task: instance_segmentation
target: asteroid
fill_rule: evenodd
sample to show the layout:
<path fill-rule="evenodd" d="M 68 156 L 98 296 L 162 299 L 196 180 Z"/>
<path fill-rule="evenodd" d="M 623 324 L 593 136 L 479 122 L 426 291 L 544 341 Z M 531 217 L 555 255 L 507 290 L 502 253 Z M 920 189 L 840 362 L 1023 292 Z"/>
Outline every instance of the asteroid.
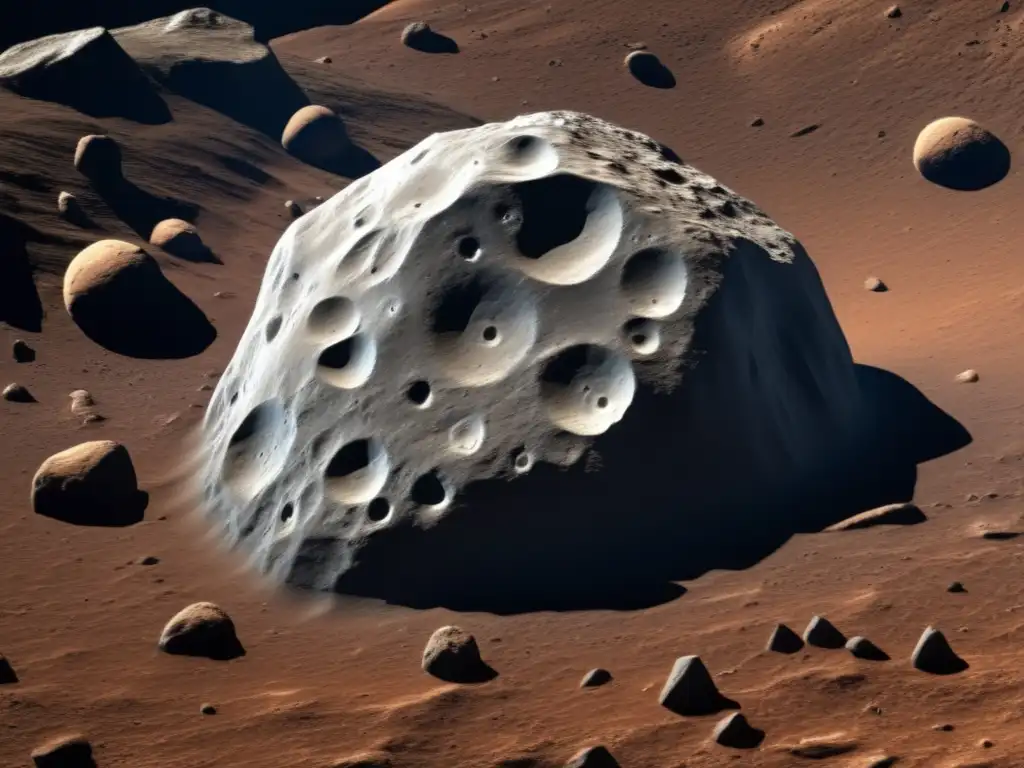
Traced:
<path fill-rule="evenodd" d="M 866 407 L 850 352 L 813 264 L 799 243 L 754 206 L 649 138 L 586 115 L 554 111 L 432 136 L 289 224 L 271 255 L 248 326 L 211 399 L 198 444 L 196 481 L 204 507 L 223 535 L 271 579 L 306 588 L 374 596 L 411 604 L 512 594 L 538 600 L 638 578 L 638 569 L 660 567 L 650 550 L 661 541 L 671 562 L 708 556 L 708 543 L 720 540 L 732 550 L 746 526 L 730 523 L 759 505 L 776 515 L 847 463 L 869 435 Z M 735 216 L 709 220 L 701 214 L 710 200 L 730 204 Z M 610 572 L 597 564 L 624 556 L 630 565 Z M 744 478 L 744 483 L 708 482 L 715 476 Z"/>

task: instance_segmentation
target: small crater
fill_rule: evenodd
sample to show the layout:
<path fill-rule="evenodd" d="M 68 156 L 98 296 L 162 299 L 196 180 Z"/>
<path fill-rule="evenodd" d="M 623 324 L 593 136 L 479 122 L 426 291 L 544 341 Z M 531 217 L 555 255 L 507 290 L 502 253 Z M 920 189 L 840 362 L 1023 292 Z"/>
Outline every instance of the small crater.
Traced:
<path fill-rule="evenodd" d="M 279 315 L 271 319 L 266 326 L 265 333 L 266 339 L 268 343 L 273 341 L 277 336 L 281 328 L 283 320 L 281 316 Z"/>
<path fill-rule="evenodd" d="M 523 474 L 527 472 L 533 467 L 534 461 L 533 455 L 524 447 L 519 447 L 513 454 L 512 461 L 513 467 L 516 473 Z"/>
<path fill-rule="evenodd" d="M 294 513 L 294 507 L 292 503 L 287 503 L 281 510 L 280 515 L 280 519 L 282 523 L 287 523 L 292 517 Z"/>
<path fill-rule="evenodd" d="M 658 350 L 661 342 L 659 326 L 654 322 L 645 318 L 634 318 L 625 323 L 622 329 L 623 340 L 634 353 L 641 355 L 650 355 Z"/>
<path fill-rule="evenodd" d="M 337 502 L 348 504 L 360 504 L 368 502 L 378 494 L 386 482 L 390 468 L 387 454 L 381 442 L 373 438 L 361 438 L 343 445 L 333 456 L 325 471 L 325 489 L 330 497 Z"/>
<path fill-rule="evenodd" d="M 497 343 L 499 338 L 499 333 L 497 328 L 493 325 L 485 326 L 481 334 L 482 339 L 486 342 L 493 343 Z"/>
<path fill-rule="evenodd" d="M 449 449 L 454 453 L 465 456 L 475 454 L 483 444 L 486 434 L 486 427 L 483 417 L 472 415 L 459 420 L 449 429 L 448 436 Z"/>
<path fill-rule="evenodd" d="M 417 380 L 409 386 L 406 393 L 408 400 L 416 406 L 421 408 L 425 408 L 429 405 L 432 398 L 432 390 L 429 382 L 422 380 Z"/>
<path fill-rule="evenodd" d="M 554 424 L 573 434 L 587 436 L 602 434 L 622 418 L 632 401 L 636 386 L 634 374 L 629 360 L 609 349 L 593 345 L 576 345 L 561 352 L 548 361 L 542 370 L 540 378 L 541 398 L 549 417 Z"/>
<path fill-rule="evenodd" d="M 358 328 L 360 321 L 359 313 L 355 305 L 350 299 L 340 296 L 334 296 L 319 301 L 312 309 L 307 317 L 307 328 L 311 334 L 319 338 L 328 337 L 347 337 L 353 335 Z"/>
<path fill-rule="evenodd" d="M 687 273 L 682 259 L 679 255 L 661 248 L 648 248 L 634 254 L 624 265 L 620 283 L 622 292 L 634 314 L 644 318 L 664 318 L 676 312 L 682 305 L 687 289 Z"/>
<path fill-rule="evenodd" d="M 554 147 L 545 139 L 531 135 L 522 135 L 505 142 L 500 153 L 503 161 L 517 170 L 537 176 L 546 175 L 558 168 L 558 154 Z"/>
<path fill-rule="evenodd" d="M 275 400 L 269 400 L 255 407 L 239 425 L 230 439 L 223 466 L 223 477 L 225 482 L 239 497 L 248 500 L 253 498 L 272 481 L 283 465 L 293 437 L 293 429 L 282 406 Z"/>
<path fill-rule="evenodd" d="M 440 474 L 436 469 L 419 476 L 413 484 L 411 490 L 411 500 L 418 505 L 436 509 L 445 506 L 448 501 L 448 493 Z"/>
<path fill-rule="evenodd" d="M 371 522 L 378 523 L 383 521 L 388 517 L 391 512 L 391 504 L 385 497 L 377 497 L 370 501 L 367 507 L 367 517 Z"/>
<path fill-rule="evenodd" d="M 357 334 L 325 348 L 318 357 L 317 368 L 320 379 L 331 385 L 344 389 L 355 389 L 366 383 L 372 374 L 376 363 L 376 345 L 367 334 Z"/>
<path fill-rule="evenodd" d="M 481 255 L 481 249 L 479 240 L 471 236 L 466 236 L 459 239 L 456 245 L 456 250 L 459 256 L 468 261 L 472 262 L 477 260 Z"/>

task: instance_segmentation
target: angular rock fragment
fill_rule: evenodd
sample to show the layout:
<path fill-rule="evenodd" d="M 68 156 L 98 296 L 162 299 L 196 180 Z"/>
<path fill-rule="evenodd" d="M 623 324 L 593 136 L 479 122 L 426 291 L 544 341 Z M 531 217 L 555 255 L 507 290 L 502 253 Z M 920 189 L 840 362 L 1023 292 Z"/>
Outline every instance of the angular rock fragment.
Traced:
<path fill-rule="evenodd" d="M 158 642 L 158 647 L 168 654 L 205 657 L 217 660 L 230 660 L 246 654 L 243 647 L 237 636 L 234 623 L 225 611 L 214 603 L 200 601 L 185 608 L 173 617 L 165 626 Z"/>
<path fill-rule="evenodd" d="M 3 685 L 17 683 L 19 679 L 9 660 L 4 655 L 0 654 L 0 685 Z"/>
<path fill-rule="evenodd" d="M 29 363 L 35 361 L 36 357 L 36 351 L 23 340 L 18 339 L 13 342 L 12 350 L 13 359 L 18 363 Z"/>
<path fill-rule="evenodd" d="M 867 291 L 874 292 L 887 292 L 888 288 L 883 281 L 876 277 L 870 277 L 865 280 L 864 286 Z"/>
<path fill-rule="evenodd" d="M 11 383 L 4 388 L 2 394 L 3 399 L 10 402 L 21 403 L 31 403 L 36 402 L 35 398 L 25 386 L 17 383 Z"/>
<path fill-rule="evenodd" d="M 482 659 L 478 645 L 473 635 L 455 626 L 446 626 L 438 629 L 430 637 L 424 649 L 422 660 L 422 669 L 430 675 L 449 682 L 462 683 L 482 682 L 494 677 L 494 672 Z"/>
<path fill-rule="evenodd" d="M 17 44 L 0 53 L 0 85 L 24 97 L 60 103 L 96 117 L 120 116 L 146 123 L 156 124 L 167 122 L 171 116 L 167 106 L 135 62 L 118 44 L 107 30 L 101 27 L 61 33 Z"/>
<path fill-rule="evenodd" d="M 586 748 L 577 753 L 565 764 L 565 768 L 619 768 L 620 764 L 612 755 L 606 747 L 602 746 L 595 746 Z"/>
<path fill-rule="evenodd" d="M 830 649 L 844 648 L 847 638 L 830 622 L 824 617 L 816 615 L 810 621 L 803 634 L 803 640 L 809 645 Z"/>
<path fill-rule="evenodd" d="M 596 668 L 586 673 L 580 682 L 580 687 L 586 688 L 603 686 L 612 680 L 612 674 L 603 668 Z"/>
<path fill-rule="evenodd" d="M 197 480 L 220 530 L 274 580 L 422 606 L 501 602 L 514 611 L 606 592 L 671 565 L 713 563 L 718 543 L 756 535 L 738 522 L 762 507 L 781 531 L 795 523 L 782 512 L 796 493 L 839 474 L 870 439 L 868 409 L 853 361 L 812 262 L 798 243 L 753 205 L 646 137 L 578 113 L 555 111 L 433 136 L 290 223 L 271 256 L 250 322 L 209 404 L 200 439 Z M 689 456 L 683 465 L 649 446 L 651 431 L 672 435 L 673 450 Z M 710 220 L 700 212 L 727 203 L 734 216 Z M 724 472 L 745 482 L 710 485 L 705 479 Z M 599 565 L 626 556 L 628 569 L 605 569 Z M 299 496 L 305 498 L 297 514 L 281 515 Z M 636 488 L 644 488 L 645 504 L 635 505 Z M 549 472 L 550 466 L 575 466 L 575 471 Z M 586 499 L 580 506 L 555 500 Z"/>
<path fill-rule="evenodd" d="M 914 525 L 927 521 L 927 517 L 917 505 L 910 503 L 901 503 L 889 505 L 866 511 L 828 527 L 826 531 L 830 532 L 856 530 L 882 525 Z"/>
<path fill-rule="evenodd" d="M 961 672 L 968 668 L 967 662 L 957 655 L 950 645 L 942 632 L 933 627 L 927 627 L 920 638 L 912 653 L 911 658 L 912 665 L 919 670 L 934 674 L 943 675 L 953 674 Z"/>
<path fill-rule="evenodd" d="M 789 655 L 799 652 L 804 646 L 804 640 L 786 625 L 779 623 L 774 629 L 767 643 L 766 650 Z"/>
<path fill-rule="evenodd" d="M 32 481 L 31 500 L 35 513 L 73 524 L 99 526 L 118 526 L 131 524 L 140 521 L 148 498 L 138 487 L 134 466 L 127 450 L 123 445 L 109 440 L 100 440 L 82 443 L 55 454 L 41 464 Z"/>
<path fill-rule="evenodd" d="M 873 661 L 885 661 L 890 659 L 889 655 L 867 638 L 860 636 L 856 636 L 849 639 L 846 644 L 846 648 L 856 657 L 861 659 Z"/>
<path fill-rule="evenodd" d="M 81 736 L 76 735 L 56 738 L 32 750 L 31 757 L 36 768 L 96 768 L 96 764 L 93 758 L 92 747 L 89 741 Z"/>
<path fill-rule="evenodd" d="M 691 655 L 677 659 L 659 695 L 659 703 L 676 714 L 690 716 L 712 714 L 725 709 L 738 708 L 736 704 L 721 694 L 718 690 L 709 672 L 699 656 Z"/>
<path fill-rule="evenodd" d="M 954 593 L 964 593 L 967 591 L 965 587 L 962 583 L 958 581 L 953 581 L 947 588 L 947 592 Z"/>
<path fill-rule="evenodd" d="M 742 713 L 734 712 L 721 719 L 716 725 L 712 733 L 712 740 L 722 746 L 739 749 L 752 749 L 758 747 L 764 739 L 765 733 L 761 730 L 753 727 Z"/>

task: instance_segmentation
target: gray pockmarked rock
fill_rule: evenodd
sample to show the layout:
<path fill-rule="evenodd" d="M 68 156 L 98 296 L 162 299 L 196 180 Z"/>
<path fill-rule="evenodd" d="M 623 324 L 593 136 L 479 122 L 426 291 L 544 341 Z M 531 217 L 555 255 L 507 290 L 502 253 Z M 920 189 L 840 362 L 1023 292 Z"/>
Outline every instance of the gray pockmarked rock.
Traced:
<path fill-rule="evenodd" d="M 421 664 L 423 670 L 430 675 L 449 682 L 465 683 L 482 682 L 494 676 L 493 671 L 483 660 L 476 640 L 473 635 L 456 626 L 444 626 L 435 631 L 429 639 L 424 649 Z"/>
<path fill-rule="evenodd" d="M 822 616 L 814 615 L 803 632 L 803 640 L 809 645 L 830 649 L 844 648 L 847 639 L 829 620 Z"/>
<path fill-rule="evenodd" d="M 753 749 L 760 745 L 764 739 L 765 735 L 764 731 L 753 727 L 741 712 L 733 712 L 721 719 L 716 725 L 712 733 L 712 740 L 722 746 L 739 749 Z"/>
<path fill-rule="evenodd" d="M 780 623 L 774 629 L 769 638 L 766 648 L 770 651 L 789 655 L 799 652 L 804 646 L 804 642 L 802 638 L 794 632 L 791 628 L 784 624 Z"/>
<path fill-rule="evenodd" d="M 725 709 L 736 708 L 736 705 L 719 692 L 708 670 L 699 656 L 691 655 L 677 659 L 659 695 L 659 704 L 677 714 L 687 716 L 712 714 Z"/>
<path fill-rule="evenodd" d="M 578 752 L 565 764 L 565 768 L 619 768 L 620 764 L 605 746 L 592 746 L 584 749 Z"/>
<path fill-rule="evenodd" d="M 928 673 L 944 675 L 957 673 L 967 669 L 968 665 L 952 648 L 945 636 L 941 631 L 933 627 L 927 627 L 921 636 L 911 655 L 912 665 L 917 669 Z"/>
<path fill-rule="evenodd" d="M 501 523 L 509 491 L 553 483 L 553 491 L 529 493 L 531 511 L 552 521 L 550 532 L 530 530 L 531 540 L 572 532 L 573 550 L 547 542 L 563 573 L 574 572 L 573 559 L 634 544 L 647 522 L 673 526 L 693 515 L 696 536 L 702 511 L 787 501 L 793 492 L 837 468 L 865 436 L 864 404 L 853 361 L 813 264 L 800 245 L 756 207 L 646 137 L 582 114 L 554 111 L 461 131 L 435 134 L 291 223 L 272 253 L 248 327 L 209 404 L 199 446 L 197 479 L 217 528 L 271 578 L 314 589 L 413 589 L 440 577 L 447 556 L 419 555 L 486 511 L 488 537 L 473 536 L 472 560 L 459 559 L 461 569 L 476 564 L 508 588 L 524 573 L 509 560 L 536 547 L 510 545 L 525 529 Z M 553 503 L 575 488 L 586 495 L 594 541 L 581 546 L 564 504 Z M 650 429 L 665 429 L 691 459 L 685 467 L 645 447 Z M 602 434 L 601 471 L 544 476 L 540 464 L 597 466 L 591 445 Z M 632 534 L 620 511 L 641 486 L 655 507 L 635 510 L 641 524 Z M 706 477 L 727 467 L 746 482 L 708 487 Z M 454 587 L 485 595 L 492 584 L 463 576 Z"/>
<path fill-rule="evenodd" d="M 209 602 L 199 602 L 188 606 L 171 618 L 165 626 L 158 641 L 158 647 L 167 654 L 203 657 L 219 660 L 229 660 L 244 655 L 245 651 L 237 636 L 235 625 L 227 613 L 216 604 Z"/>

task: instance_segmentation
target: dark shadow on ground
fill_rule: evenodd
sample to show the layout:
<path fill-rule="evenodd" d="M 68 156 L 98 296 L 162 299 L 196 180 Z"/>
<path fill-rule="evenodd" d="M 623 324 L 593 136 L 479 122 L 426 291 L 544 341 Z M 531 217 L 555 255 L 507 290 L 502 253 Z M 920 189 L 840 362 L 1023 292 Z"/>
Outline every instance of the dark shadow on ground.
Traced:
<path fill-rule="evenodd" d="M 407 524 L 376 533 L 357 556 L 357 563 L 336 585 L 338 592 L 421 608 L 440 606 L 462 611 L 485 611 L 503 614 L 542 610 L 636 609 L 670 601 L 685 591 L 673 582 L 695 578 L 712 569 L 746 569 L 769 555 L 796 533 L 814 532 L 869 508 L 912 499 L 919 463 L 953 452 L 971 442 L 968 431 L 900 376 L 868 366 L 857 366 L 857 375 L 876 426 L 857 447 L 817 475 L 818 483 L 780 490 L 764 504 L 714 505 L 715 492 L 744 483 L 743 467 L 700 467 L 698 471 L 681 472 L 701 457 L 681 454 L 686 439 L 665 433 L 651 446 L 649 428 L 663 418 L 665 401 L 645 387 L 638 389 L 628 417 L 594 443 L 605 468 L 629 466 L 629 472 L 587 472 L 583 462 L 564 470 L 544 463 L 514 480 L 495 479 L 470 484 L 458 495 L 457 506 L 440 523 L 426 531 Z M 699 494 L 700 517 L 686 514 L 687 486 Z M 679 484 L 674 491 L 664 478 Z"/>
<path fill-rule="evenodd" d="M 640 55 L 629 60 L 628 68 L 635 78 L 646 86 L 659 89 L 673 89 L 676 85 L 676 79 L 670 69 L 652 55 Z"/>
<path fill-rule="evenodd" d="M 135 231 L 144 241 L 148 241 L 154 228 L 159 222 L 173 218 L 191 221 L 195 219 L 199 209 L 197 205 L 172 198 L 154 195 L 133 182 L 123 178 L 111 183 L 92 183 L 93 187 L 118 218 Z"/>
<path fill-rule="evenodd" d="M 324 159 L 316 160 L 309 158 L 302 158 L 302 162 L 342 177 L 355 180 L 372 172 L 381 166 L 380 161 L 370 152 L 354 144 L 350 144 L 344 152 L 329 160 Z"/>
<path fill-rule="evenodd" d="M 43 234 L 17 219 L 0 212 L 0 321 L 24 331 L 38 332 L 42 329 L 43 307 L 34 281 L 32 268 L 26 246 L 30 242 L 47 240 Z"/>
<path fill-rule="evenodd" d="M 149 495 L 146 491 L 138 490 L 132 502 L 114 509 L 108 504 L 93 504 L 83 500 L 73 504 L 54 504 L 45 506 L 38 510 L 39 514 L 64 523 L 86 527 L 127 527 L 142 522 L 149 502 Z"/>
<path fill-rule="evenodd" d="M 461 50 L 455 40 L 430 28 L 407 38 L 406 44 L 412 49 L 420 52 L 432 54 L 456 54 Z"/>

